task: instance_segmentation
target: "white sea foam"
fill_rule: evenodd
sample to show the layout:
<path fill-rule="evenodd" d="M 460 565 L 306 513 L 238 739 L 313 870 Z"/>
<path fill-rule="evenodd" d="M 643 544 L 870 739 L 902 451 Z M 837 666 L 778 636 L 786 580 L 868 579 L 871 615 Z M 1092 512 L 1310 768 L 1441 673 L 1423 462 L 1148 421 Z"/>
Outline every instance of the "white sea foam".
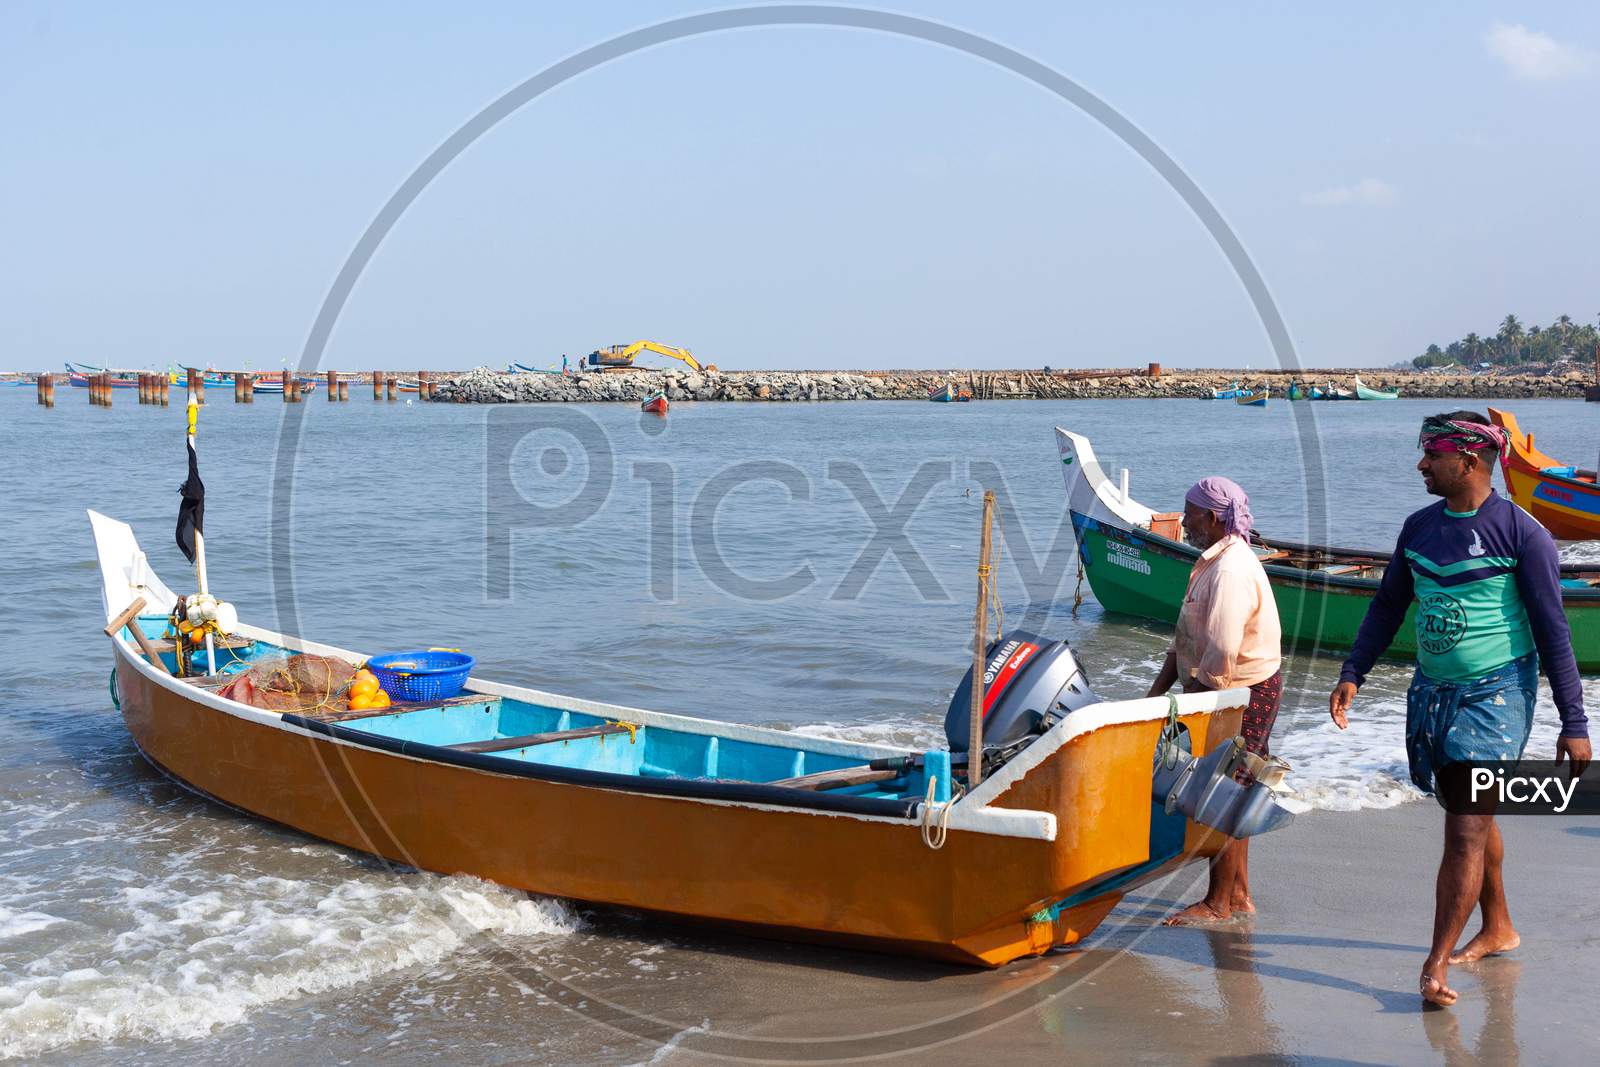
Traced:
<path fill-rule="evenodd" d="M 350 986 L 396 970 L 440 961 L 482 934 L 519 938 L 568 934 L 580 926 L 575 914 L 561 901 L 535 899 L 468 877 L 385 874 L 326 884 L 272 877 L 175 875 L 153 885 L 126 887 L 108 910 L 118 918 L 119 931 L 104 937 L 71 940 L 17 968 L 0 968 L 0 1058 L 29 1057 L 84 1041 L 189 1039 L 244 1020 L 254 1009 L 285 999 Z M 22 915 L 14 920 L 24 924 L 50 918 Z"/>
<path fill-rule="evenodd" d="M 0 904 L 0 942 L 4 942 L 46 929 L 67 921 L 42 912 L 32 911 L 15 911 Z"/>

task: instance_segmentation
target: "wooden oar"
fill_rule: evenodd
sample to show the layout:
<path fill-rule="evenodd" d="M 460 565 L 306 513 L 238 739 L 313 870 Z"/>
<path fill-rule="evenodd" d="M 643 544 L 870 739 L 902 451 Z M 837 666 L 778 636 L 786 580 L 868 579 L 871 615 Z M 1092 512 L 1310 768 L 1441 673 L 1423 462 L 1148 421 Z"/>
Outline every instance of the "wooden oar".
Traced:
<path fill-rule="evenodd" d="M 132 624 L 147 605 L 145 598 L 139 597 L 107 624 L 104 630 L 106 636 L 114 638 L 124 627 L 128 628 L 152 665 L 166 674 L 170 673 L 150 639 L 144 634 L 141 628 Z"/>

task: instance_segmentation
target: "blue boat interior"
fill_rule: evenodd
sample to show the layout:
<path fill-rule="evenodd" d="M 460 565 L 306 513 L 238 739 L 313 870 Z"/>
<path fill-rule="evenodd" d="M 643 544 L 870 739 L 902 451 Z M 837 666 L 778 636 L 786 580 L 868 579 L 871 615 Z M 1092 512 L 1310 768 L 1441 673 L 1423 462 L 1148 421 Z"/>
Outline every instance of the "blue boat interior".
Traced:
<path fill-rule="evenodd" d="M 682 781 L 779 785 L 803 776 L 861 767 L 877 754 L 840 754 L 805 746 L 806 736 L 777 733 L 772 743 L 652 724 L 634 723 L 567 708 L 467 691 L 447 702 L 394 703 L 389 712 L 356 717 L 326 716 L 342 737 L 365 735 L 388 742 L 404 742 L 411 753 L 419 746 L 450 751 L 468 751 L 513 764 Z M 921 754 L 905 752 L 907 767 L 894 777 L 828 788 L 828 796 L 923 801 L 927 795 L 930 774 L 935 778 L 935 800 L 948 801 L 951 777 L 949 752 L 940 751 Z M 263 641 L 218 651 L 212 683 L 221 685 L 217 675 L 236 676 L 257 662 L 292 655 L 294 651 Z M 165 616 L 141 616 L 136 622 L 148 637 L 159 641 L 168 626 Z M 194 653 L 186 673 L 206 677 L 205 652 Z M 176 655 L 169 649 L 161 653 L 168 670 L 176 671 Z M 526 738 L 530 743 L 505 748 L 494 744 Z M 578 732 L 580 736 L 551 738 L 538 736 Z"/>

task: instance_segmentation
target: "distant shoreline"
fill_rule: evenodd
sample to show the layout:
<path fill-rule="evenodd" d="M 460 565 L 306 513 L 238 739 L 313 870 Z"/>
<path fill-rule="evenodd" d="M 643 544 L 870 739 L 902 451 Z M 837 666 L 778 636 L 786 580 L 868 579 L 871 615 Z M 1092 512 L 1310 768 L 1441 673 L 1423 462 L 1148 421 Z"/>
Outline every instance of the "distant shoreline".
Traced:
<path fill-rule="evenodd" d="M 772 402 L 868 400 L 927 400 L 931 392 L 952 384 L 980 400 L 1071 399 L 1198 399 L 1238 382 L 1248 386 L 1268 385 L 1272 399 L 1286 398 L 1289 383 L 1352 390 L 1357 374 L 1366 386 L 1384 390 L 1399 389 L 1401 398 L 1525 399 L 1530 398 L 1581 398 L 1593 379 L 1581 372 L 1469 374 L 1390 370 L 1242 371 L 1220 370 L 1161 370 L 1156 374 L 1118 370 L 1011 370 L 733 371 L 696 373 L 685 370 L 640 370 L 567 376 L 538 373 L 508 374 L 482 368 L 446 377 L 434 371 L 435 401 L 474 403 L 557 402 L 638 402 L 661 390 L 673 401 Z"/>

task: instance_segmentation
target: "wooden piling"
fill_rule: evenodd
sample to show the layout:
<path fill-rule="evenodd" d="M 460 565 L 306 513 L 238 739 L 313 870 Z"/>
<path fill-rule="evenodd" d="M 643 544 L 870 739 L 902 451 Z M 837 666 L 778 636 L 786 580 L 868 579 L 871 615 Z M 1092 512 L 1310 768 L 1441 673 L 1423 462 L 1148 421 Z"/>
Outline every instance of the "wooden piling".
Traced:
<path fill-rule="evenodd" d="M 341 380 L 337 383 L 340 402 L 347 402 L 349 398 L 349 382 L 346 380 Z"/>
<path fill-rule="evenodd" d="M 418 398 L 419 402 L 425 402 L 431 398 L 429 372 L 422 370 L 417 371 L 418 393 Z"/>
<path fill-rule="evenodd" d="M 113 375 L 109 372 L 104 372 L 101 376 L 102 380 L 101 401 L 101 406 L 108 408 L 112 407 L 112 387 L 111 383 Z"/>
<path fill-rule="evenodd" d="M 170 377 L 166 374 L 160 374 L 158 383 L 159 389 L 159 405 L 164 407 L 169 405 L 170 387 Z"/>
<path fill-rule="evenodd" d="M 396 376 L 386 373 L 385 379 L 387 400 L 391 402 L 397 400 L 398 384 L 398 380 Z"/>
<path fill-rule="evenodd" d="M 328 370 L 326 374 L 326 381 L 329 403 L 335 403 L 339 400 L 338 391 L 338 382 L 336 370 Z"/>
<path fill-rule="evenodd" d="M 373 387 L 373 396 L 375 401 L 383 399 L 383 372 L 376 370 L 372 372 L 371 379 Z"/>

